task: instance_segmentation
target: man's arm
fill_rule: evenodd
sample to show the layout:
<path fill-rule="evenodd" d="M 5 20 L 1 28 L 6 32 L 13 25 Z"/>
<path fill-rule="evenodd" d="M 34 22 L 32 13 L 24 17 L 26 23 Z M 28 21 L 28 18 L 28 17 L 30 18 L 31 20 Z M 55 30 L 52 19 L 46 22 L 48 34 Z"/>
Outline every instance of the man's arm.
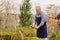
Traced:
<path fill-rule="evenodd" d="M 42 12 L 41 19 L 42 19 L 40 24 L 37 26 L 39 27 L 43 26 L 46 21 L 47 23 L 47 16 L 43 13 Z"/>

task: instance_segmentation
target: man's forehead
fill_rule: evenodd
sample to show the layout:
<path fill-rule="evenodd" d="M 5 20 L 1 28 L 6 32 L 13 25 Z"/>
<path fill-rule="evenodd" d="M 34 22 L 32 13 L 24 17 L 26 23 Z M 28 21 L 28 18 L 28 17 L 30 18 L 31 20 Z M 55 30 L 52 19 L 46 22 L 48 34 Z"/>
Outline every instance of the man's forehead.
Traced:
<path fill-rule="evenodd" d="M 40 6 L 36 6 L 36 9 L 41 9 Z"/>

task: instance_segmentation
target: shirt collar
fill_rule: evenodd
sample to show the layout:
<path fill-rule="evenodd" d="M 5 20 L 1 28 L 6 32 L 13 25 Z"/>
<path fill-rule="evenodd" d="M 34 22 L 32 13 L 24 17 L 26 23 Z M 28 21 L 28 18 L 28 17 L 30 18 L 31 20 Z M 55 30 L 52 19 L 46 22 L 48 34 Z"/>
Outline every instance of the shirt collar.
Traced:
<path fill-rule="evenodd" d="M 36 17 L 41 17 L 41 11 L 39 15 L 37 14 L 36 13 Z"/>

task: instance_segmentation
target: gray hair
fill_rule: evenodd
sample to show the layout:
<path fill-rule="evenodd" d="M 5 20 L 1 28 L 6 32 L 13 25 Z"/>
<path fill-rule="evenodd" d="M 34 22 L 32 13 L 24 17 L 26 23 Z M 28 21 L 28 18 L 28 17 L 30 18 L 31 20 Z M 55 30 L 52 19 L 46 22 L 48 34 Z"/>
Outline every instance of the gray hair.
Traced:
<path fill-rule="evenodd" d="M 40 6 L 36 6 L 35 8 L 42 8 Z"/>

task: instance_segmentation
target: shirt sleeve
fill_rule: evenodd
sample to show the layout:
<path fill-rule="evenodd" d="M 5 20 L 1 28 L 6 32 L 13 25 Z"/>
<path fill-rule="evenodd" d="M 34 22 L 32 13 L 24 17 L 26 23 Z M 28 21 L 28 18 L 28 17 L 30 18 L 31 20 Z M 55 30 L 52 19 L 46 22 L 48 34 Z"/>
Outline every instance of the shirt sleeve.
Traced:
<path fill-rule="evenodd" d="M 41 13 L 41 19 L 42 17 L 41 22 L 39 25 L 39 26 L 43 26 L 46 21 L 47 23 L 47 16 L 43 13 Z"/>

